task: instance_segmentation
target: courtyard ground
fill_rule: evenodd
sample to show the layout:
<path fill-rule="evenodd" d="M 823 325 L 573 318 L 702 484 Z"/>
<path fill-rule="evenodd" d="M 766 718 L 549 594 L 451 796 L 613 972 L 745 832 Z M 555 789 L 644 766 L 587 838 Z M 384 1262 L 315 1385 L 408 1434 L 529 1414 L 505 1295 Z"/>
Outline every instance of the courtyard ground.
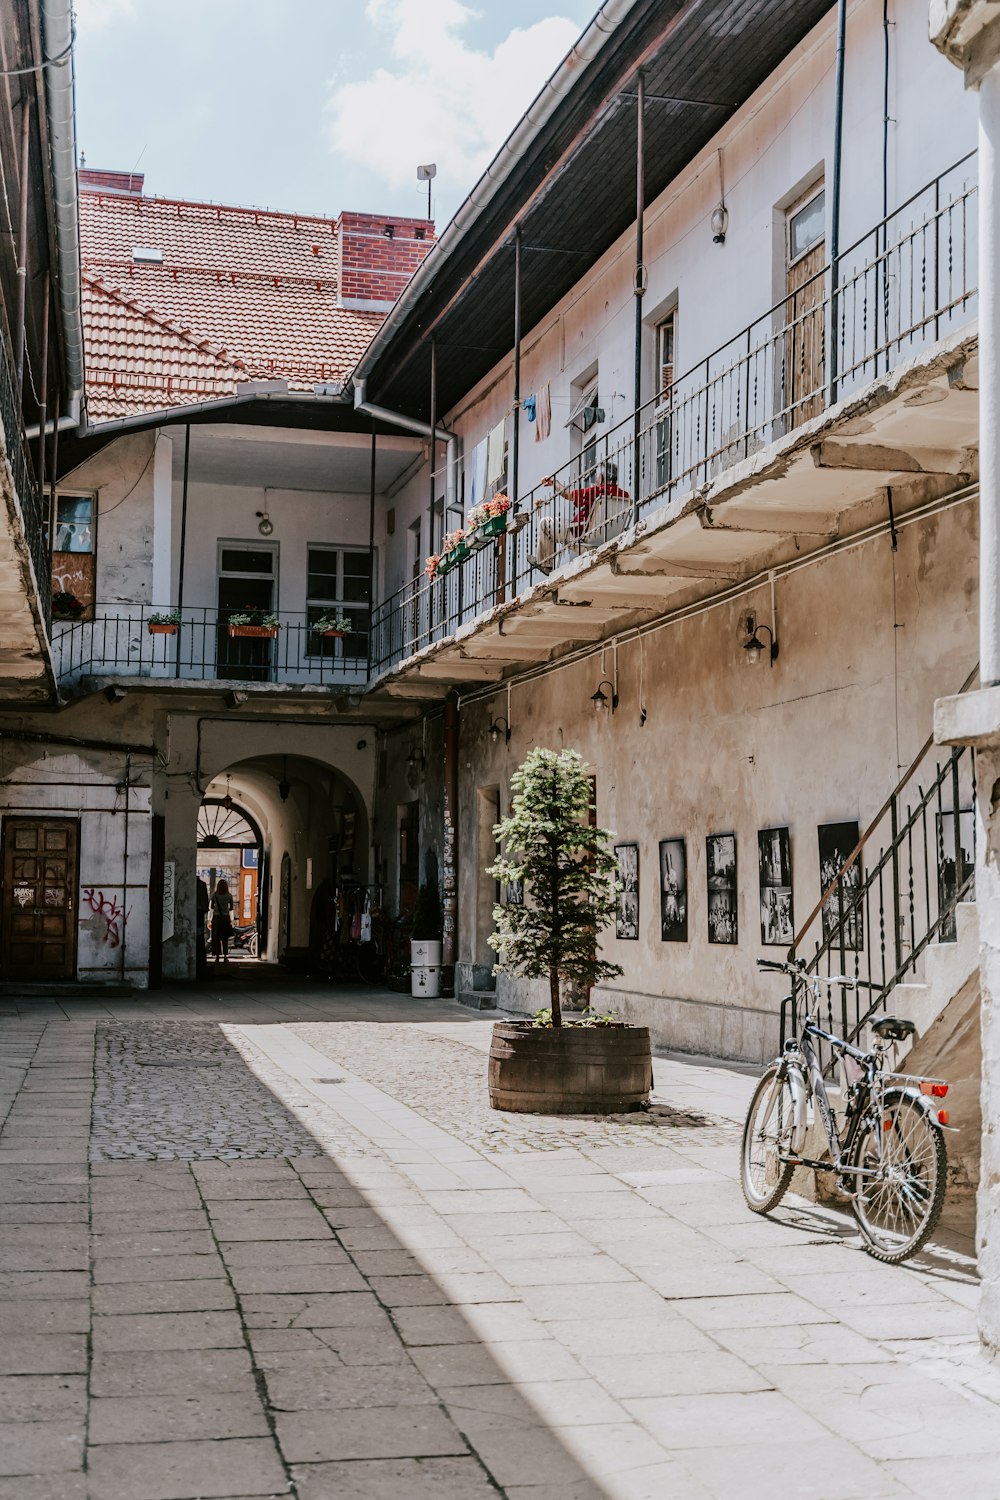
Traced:
<path fill-rule="evenodd" d="M 488 1110 L 484 1080 L 491 1021 L 450 1003 L 274 983 L 254 990 L 239 970 L 200 989 L 133 1001 L 0 1002 L 0 1500 L 202 1500 L 296 1495 L 303 1500 L 770 1500 L 1000 1496 L 1000 1373 L 976 1344 L 974 1268 L 962 1244 L 936 1244 L 906 1268 L 885 1268 L 864 1255 L 847 1219 L 791 1198 L 767 1221 L 746 1212 L 736 1180 L 739 1124 L 754 1080 L 744 1073 L 659 1058 L 650 1114 L 607 1120 L 502 1116 Z"/>

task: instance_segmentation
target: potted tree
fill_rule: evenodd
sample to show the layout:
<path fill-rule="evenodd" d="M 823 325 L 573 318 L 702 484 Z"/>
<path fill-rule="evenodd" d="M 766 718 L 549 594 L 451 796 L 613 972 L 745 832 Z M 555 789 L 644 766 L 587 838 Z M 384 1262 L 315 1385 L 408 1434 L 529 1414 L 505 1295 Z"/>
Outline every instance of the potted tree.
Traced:
<path fill-rule="evenodd" d="M 155 613 L 147 618 L 147 632 L 151 635 L 161 634 L 166 635 L 175 635 L 181 622 L 181 616 L 178 610 Z"/>
<path fill-rule="evenodd" d="M 275 613 L 261 609 L 232 614 L 228 621 L 228 632 L 230 637 L 275 638 L 281 627 L 281 622 Z"/>
<path fill-rule="evenodd" d="M 411 993 L 415 996 L 436 997 L 439 992 L 442 947 L 443 917 L 439 889 L 436 881 L 425 880 L 420 886 L 414 908 L 410 936 L 411 970 Z"/>
<path fill-rule="evenodd" d="M 608 847 L 614 836 L 606 830 L 589 826 L 590 784 L 588 769 L 576 751 L 533 750 L 512 777 L 512 811 L 494 830 L 502 853 L 487 873 L 506 885 L 523 882 L 524 904 L 496 905 L 491 943 L 498 956 L 495 970 L 548 981 L 549 1006 L 531 1020 L 495 1023 L 489 1062 L 490 1104 L 495 1108 L 518 1112 L 557 1113 L 614 1113 L 643 1108 L 653 1083 L 649 1029 L 625 1025 L 588 1011 L 578 1020 L 564 1022 L 560 1006 L 560 985 L 564 980 L 584 987 L 621 974 L 622 968 L 599 957 L 600 936 L 615 914 L 614 874 L 618 866 Z"/>

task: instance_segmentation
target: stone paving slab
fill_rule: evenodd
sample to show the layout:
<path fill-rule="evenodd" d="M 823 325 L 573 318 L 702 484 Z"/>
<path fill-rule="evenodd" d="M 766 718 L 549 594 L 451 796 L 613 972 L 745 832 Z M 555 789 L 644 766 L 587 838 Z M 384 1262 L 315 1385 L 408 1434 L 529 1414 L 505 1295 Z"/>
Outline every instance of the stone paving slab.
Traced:
<path fill-rule="evenodd" d="M 731 1500 L 782 1493 L 828 1500 L 1000 1495 L 1000 1372 L 985 1365 L 974 1338 L 974 1274 L 959 1251 L 935 1245 L 908 1268 L 882 1267 L 864 1256 L 847 1219 L 792 1199 L 768 1221 L 746 1214 L 735 1181 L 738 1123 L 754 1080 L 722 1069 L 657 1058 L 655 1078 L 670 1100 L 648 1118 L 546 1120 L 490 1114 L 482 1081 L 490 1024 L 399 997 L 311 995 L 300 1004 L 291 991 L 271 1002 L 94 1004 L 85 1021 L 67 1020 L 68 1003 L 0 1023 L 0 1399 L 0 1500 L 257 1500 L 288 1495 L 313 1500 Z"/>

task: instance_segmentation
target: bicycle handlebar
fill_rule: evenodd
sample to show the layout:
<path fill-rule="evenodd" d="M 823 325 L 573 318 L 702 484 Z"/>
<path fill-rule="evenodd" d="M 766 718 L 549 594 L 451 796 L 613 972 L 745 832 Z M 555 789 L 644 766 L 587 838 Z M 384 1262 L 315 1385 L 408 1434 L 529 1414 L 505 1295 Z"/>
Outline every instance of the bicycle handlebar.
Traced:
<path fill-rule="evenodd" d="M 806 979 L 806 963 L 804 959 L 789 961 L 782 961 L 766 959 L 757 959 L 757 967 L 763 971 L 782 973 L 797 979 Z M 849 975 L 814 975 L 811 982 L 820 985 L 837 985 L 847 988 L 856 988 L 859 984 L 858 977 Z"/>

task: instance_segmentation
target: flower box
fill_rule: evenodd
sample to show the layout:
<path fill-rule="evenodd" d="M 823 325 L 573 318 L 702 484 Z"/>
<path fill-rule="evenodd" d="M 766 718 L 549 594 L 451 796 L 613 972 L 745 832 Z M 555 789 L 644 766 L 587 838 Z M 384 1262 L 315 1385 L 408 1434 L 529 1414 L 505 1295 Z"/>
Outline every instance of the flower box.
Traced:
<path fill-rule="evenodd" d="M 325 629 L 319 632 L 323 638 L 334 639 L 341 639 L 348 633 L 342 629 Z"/>
<path fill-rule="evenodd" d="M 442 574 L 467 559 L 472 553 L 467 541 L 463 541 L 442 554 L 438 563 L 437 572 Z"/>
<path fill-rule="evenodd" d="M 489 518 L 475 528 L 468 538 L 471 547 L 477 550 L 485 546 L 492 540 L 505 533 L 507 528 L 507 521 L 506 512 Z"/>
<path fill-rule="evenodd" d="M 227 627 L 230 638 L 251 638 L 272 639 L 277 637 L 279 628 L 275 626 L 255 625 L 231 625 Z"/>
<path fill-rule="evenodd" d="M 151 635 L 176 635 L 178 628 L 177 623 L 152 622 L 147 622 L 147 632 Z"/>

